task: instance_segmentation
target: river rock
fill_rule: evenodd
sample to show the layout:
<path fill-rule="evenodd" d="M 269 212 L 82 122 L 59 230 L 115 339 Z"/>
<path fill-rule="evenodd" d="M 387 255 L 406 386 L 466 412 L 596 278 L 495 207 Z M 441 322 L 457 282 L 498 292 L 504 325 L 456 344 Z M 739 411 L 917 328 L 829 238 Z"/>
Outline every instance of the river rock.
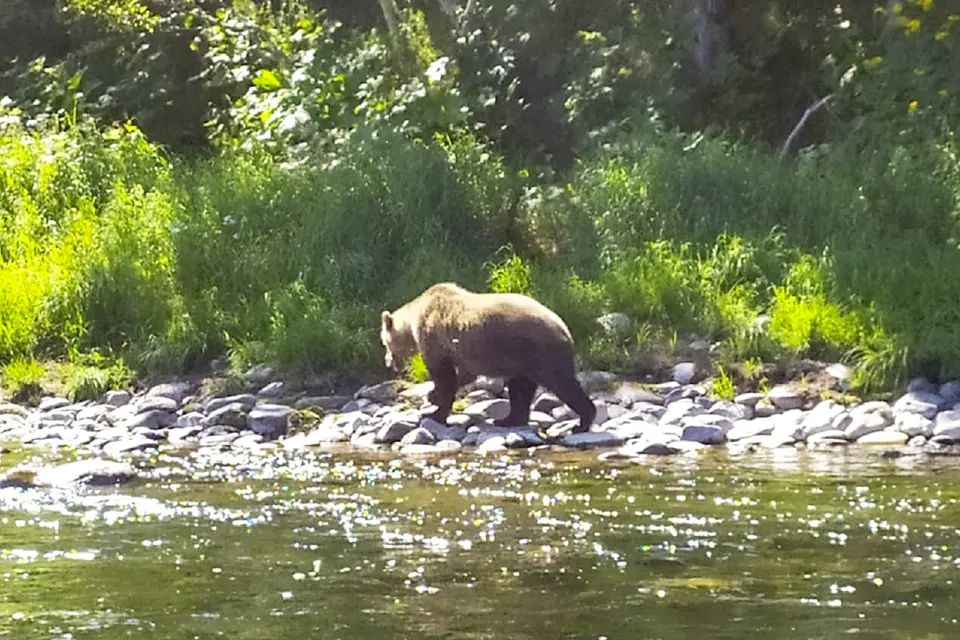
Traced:
<path fill-rule="evenodd" d="M 117 426 L 130 431 L 137 427 L 143 426 L 152 429 L 158 429 L 171 425 L 175 419 L 174 415 L 165 411 L 159 410 L 152 410 L 141 413 L 139 413 L 116 424 Z"/>
<path fill-rule="evenodd" d="M 945 400 L 938 394 L 922 391 L 916 391 L 914 392 L 909 392 L 898 399 L 893 406 L 893 411 L 894 415 L 901 413 L 918 413 L 930 419 L 935 417 L 940 406 L 945 405 Z"/>
<path fill-rule="evenodd" d="M 668 409 L 664 406 L 641 401 L 632 404 L 630 412 L 644 416 L 651 422 L 658 422 L 666 413 Z"/>
<path fill-rule="evenodd" d="M 534 427 L 546 429 L 553 425 L 556 421 L 552 415 L 538 411 L 530 411 L 528 423 Z"/>
<path fill-rule="evenodd" d="M 214 397 L 207 400 L 203 408 L 204 413 L 211 414 L 225 407 L 232 405 L 239 405 L 245 412 L 250 409 L 257 403 L 257 398 L 252 394 L 238 394 L 234 395 L 221 397 Z"/>
<path fill-rule="evenodd" d="M 132 395 L 128 391 L 122 390 L 112 390 L 105 392 L 102 398 L 102 403 L 109 406 L 117 408 L 122 407 L 130 403 L 132 399 Z"/>
<path fill-rule="evenodd" d="M 52 397 L 48 396 L 41 399 L 38 405 L 37 410 L 41 412 L 45 412 L 67 406 L 71 404 L 68 399 L 60 397 Z"/>
<path fill-rule="evenodd" d="M 754 407 L 756 417 L 769 417 L 777 413 L 777 408 L 768 400 L 765 398 L 756 403 Z"/>
<path fill-rule="evenodd" d="M 297 399 L 294 405 L 296 409 L 300 410 L 314 408 L 319 408 L 325 411 L 340 411 L 344 405 L 351 401 L 351 396 L 335 395 L 326 395 L 322 396 L 307 396 Z"/>
<path fill-rule="evenodd" d="M 696 364 L 692 362 L 683 362 L 675 365 L 673 369 L 673 379 L 681 385 L 686 385 L 692 383 L 697 371 Z"/>
<path fill-rule="evenodd" d="M 745 392 L 737 395 L 734 399 L 735 403 L 751 407 L 755 407 L 758 402 L 764 399 L 764 394 L 757 392 Z"/>
<path fill-rule="evenodd" d="M 459 441 L 451 440 L 441 440 L 436 443 L 435 448 L 440 452 L 453 452 L 461 449 L 463 445 Z"/>
<path fill-rule="evenodd" d="M 803 397 L 785 385 L 777 385 L 767 393 L 767 399 L 778 409 L 785 410 L 802 408 L 805 402 Z"/>
<path fill-rule="evenodd" d="M 40 414 L 40 424 L 65 424 L 71 422 L 75 419 L 76 411 L 75 411 L 66 407 L 54 410 Z"/>
<path fill-rule="evenodd" d="M 477 435 L 476 446 L 481 446 L 488 440 L 492 438 L 502 438 L 505 446 L 509 435 L 511 442 L 517 443 L 517 446 L 538 446 L 544 444 L 542 438 L 529 427 L 490 427 L 476 430 Z M 517 437 L 523 439 L 523 445 L 518 444 Z M 471 434 L 469 433 L 465 436 L 464 443 L 466 443 L 466 437 Z"/>
<path fill-rule="evenodd" d="M 18 416 L 22 418 L 27 418 L 29 414 L 26 409 L 18 405 L 11 403 L 0 402 L 0 416 L 5 416 L 9 415 Z"/>
<path fill-rule="evenodd" d="M 262 445 L 264 441 L 263 437 L 257 434 L 248 434 L 244 435 L 241 435 L 230 443 L 232 447 L 239 449 L 257 449 Z"/>
<path fill-rule="evenodd" d="M 208 426 L 202 429 L 199 434 L 200 438 L 227 434 L 236 433 L 240 430 L 238 428 L 230 425 L 217 424 Z"/>
<path fill-rule="evenodd" d="M 148 397 L 165 397 L 174 400 L 179 404 L 183 402 L 186 397 L 192 393 L 194 387 L 191 383 L 183 381 L 176 381 L 153 386 L 144 394 Z"/>
<path fill-rule="evenodd" d="M 874 414 L 881 416 L 889 427 L 894 421 L 894 413 L 892 408 L 888 402 L 879 400 L 865 402 L 851 409 L 850 413 L 855 416 L 859 415 Z"/>
<path fill-rule="evenodd" d="M 357 411 L 338 415 L 334 420 L 334 424 L 346 433 L 351 436 L 363 426 L 372 423 L 371 418 L 361 411 Z"/>
<path fill-rule="evenodd" d="M 843 430 L 849 440 L 858 440 L 864 436 L 883 430 L 889 426 L 884 415 L 878 412 L 873 413 L 857 414 L 851 414 L 851 423 Z"/>
<path fill-rule="evenodd" d="M 207 435 L 201 435 L 198 439 L 199 446 L 206 447 L 220 446 L 230 444 L 239 438 L 240 434 L 236 432 L 225 432 L 227 433 L 222 433 Z"/>
<path fill-rule="evenodd" d="M 463 413 L 489 420 L 496 420 L 505 418 L 509 415 L 510 409 L 510 401 L 500 398 L 478 402 L 467 407 Z"/>
<path fill-rule="evenodd" d="M 505 435 L 493 435 L 482 439 L 478 438 L 476 445 L 477 445 L 477 453 L 482 455 L 487 453 L 503 451 L 507 449 Z"/>
<path fill-rule="evenodd" d="M 723 416 L 733 421 L 750 419 L 754 417 L 754 412 L 753 408 L 746 405 L 740 404 L 733 402 L 722 400 L 715 403 L 708 411 L 709 414 L 714 414 Z"/>
<path fill-rule="evenodd" d="M 174 424 L 177 427 L 190 427 L 201 426 L 205 417 L 203 414 L 197 411 L 186 413 L 178 416 Z"/>
<path fill-rule="evenodd" d="M 938 394 L 945 399 L 947 404 L 952 405 L 960 402 L 960 380 L 953 380 L 941 384 L 938 390 Z"/>
<path fill-rule="evenodd" d="M 956 440 L 960 440 L 960 410 L 953 409 L 939 413 L 936 417 L 933 428 L 933 437 L 944 437 Z"/>
<path fill-rule="evenodd" d="M 78 411 L 75 417 L 75 421 L 96 421 L 102 417 L 112 409 L 111 406 L 103 404 L 96 404 L 85 407 Z"/>
<path fill-rule="evenodd" d="M 209 412 L 201 421 L 201 426 L 224 425 L 228 425 L 236 428 L 241 429 L 248 425 L 248 407 L 241 402 L 234 402 L 221 406 Z M 292 409 L 286 407 L 285 417 Z M 283 406 L 281 405 L 263 405 L 266 406 Z"/>
<path fill-rule="evenodd" d="M 277 398 L 283 393 L 284 387 L 284 383 L 281 381 L 275 381 L 269 383 L 261 388 L 257 393 L 258 396 L 265 398 Z"/>
<path fill-rule="evenodd" d="M 144 413 L 152 411 L 161 411 L 171 413 L 176 412 L 180 406 L 179 402 L 171 398 L 163 396 L 145 396 L 137 399 L 134 403 L 135 409 L 138 413 Z"/>
<path fill-rule="evenodd" d="M 459 442 L 463 440 L 467 433 L 467 427 L 461 426 L 450 426 L 440 423 L 432 418 L 426 417 L 421 420 L 420 426 L 429 432 L 433 437 L 435 441 L 452 440 Z"/>
<path fill-rule="evenodd" d="M 801 420 L 800 425 L 806 437 L 835 428 L 834 421 L 840 416 L 845 414 L 845 408 L 834 401 L 829 399 L 821 402 L 803 416 Z"/>
<path fill-rule="evenodd" d="M 382 404 L 391 404 L 396 401 L 398 394 L 397 385 L 396 381 L 388 381 L 380 383 L 369 385 L 360 388 L 354 395 L 354 399 L 365 399 Z"/>
<path fill-rule="evenodd" d="M 736 441 L 759 436 L 766 436 L 772 433 L 776 423 L 775 419 L 769 418 L 755 418 L 748 420 L 739 420 L 734 423 L 732 428 L 727 432 L 726 436 L 729 441 Z"/>
<path fill-rule="evenodd" d="M 596 413 L 592 423 L 594 425 L 601 425 L 609 420 L 608 404 L 602 400 L 594 401 Z"/>
<path fill-rule="evenodd" d="M 712 401 L 704 397 L 706 393 L 705 389 L 700 385 L 684 385 L 668 393 L 664 397 L 664 404 L 667 405 L 686 399 L 698 400 L 701 402 L 695 402 L 695 405 L 705 410 L 712 406 Z"/>
<path fill-rule="evenodd" d="M 49 439 L 61 439 L 61 432 L 65 429 L 65 425 L 60 425 L 56 426 L 48 426 L 35 429 L 23 435 L 20 439 L 21 444 L 31 444 Z"/>
<path fill-rule="evenodd" d="M 408 433 L 417 428 L 417 420 L 409 415 L 400 413 L 396 413 L 388 416 L 383 419 L 376 433 L 375 443 L 384 444 L 392 444 L 399 441 Z"/>
<path fill-rule="evenodd" d="M 175 443 L 181 443 L 193 439 L 201 432 L 201 428 L 198 426 L 186 426 L 184 427 L 175 427 L 168 430 L 167 435 L 168 442 Z"/>
<path fill-rule="evenodd" d="M 314 446 L 331 443 L 346 442 L 350 440 L 350 434 L 343 429 L 336 425 L 327 423 L 329 424 L 323 424 L 306 434 L 305 446 Z"/>
<path fill-rule="evenodd" d="M 687 423 L 683 428 L 681 435 L 681 440 L 697 442 L 704 444 L 720 444 L 726 442 L 725 430 L 718 425 L 705 423 L 701 424 Z"/>
<path fill-rule="evenodd" d="M 558 444 L 566 447 L 580 449 L 608 447 L 620 446 L 625 442 L 625 438 L 614 431 L 587 431 L 589 432 L 571 433 L 564 436 L 559 440 Z"/>
<path fill-rule="evenodd" d="M 932 436 L 934 432 L 934 421 L 918 413 L 901 413 L 896 415 L 893 427 L 911 437 L 921 436 L 928 437 Z"/>
<path fill-rule="evenodd" d="M 673 455 L 679 453 L 680 448 L 675 445 L 676 440 L 671 441 L 658 439 L 642 438 L 642 439 L 628 443 L 618 450 L 621 455 L 632 457 L 653 455 L 654 456 Z"/>
<path fill-rule="evenodd" d="M 842 441 L 846 444 L 849 440 L 846 431 L 831 429 L 812 434 L 806 438 L 806 442 L 811 445 L 825 442 Z"/>
<path fill-rule="evenodd" d="M 137 477 L 137 472 L 130 464 L 93 458 L 75 461 L 39 470 L 34 477 L 34 483 L 39 486 L 56 487 L 64 487 L 74 485 L 86 485 L 95 486 L 118 485 L 129 481 Z"/>
<path fill-rule="evenodd" d="M 906 434 L 900 431 L 892 429 L 884 429 L 866 434 L 856 439 L 857 444 L 872 445 L 902 445 L 907 443 L 909 438 Z"/>
<path fill-rule="evenodd" d="M 420 444 L 433 445 L 436 441 L 435 436 L 428 430 L 422 427 L 417 427 L 405 434 L 400 440 L 400 445 L 407 445 Z"/>
<path fill-rule="evenodd" d="M 406 455 L 429 455 L 439 453 L 441 452 L 436 445 L 423 443 L 414 443 L 400 446 L 399 453 Z"/>
<path fill-rule="evenodd" d="M 530 446 L 523 436 L 515 432 L 506 433 L 504 440 L 504 444 L 507 448 L 512 449 L 526 448 L 526 447 Z"/>
<path fill-rule="evenodd" d="M 704 409 L 696 405 L 693 399 L 689 398 L 684 398 L 671 403 L 667 407 L 665 411 L 658 421 L 660 425 L 675 425 L 680 424 L 685 417 L 699 415 L 705 413 Z"/>
<path fill-rule="evenodd" d="M 532 404 L 532 410 L 542 413 L 548 414 L 555 408 L 563 406 L 564 403 L 552 392 L 545 392 L 538 395 Z"/>
<path fill-rule="evenodd" d="M 664 405 L 664 400 L 660 395 L 644 387 L 634 383 L 627 382 L 620 385 L 614 393 L 614 398 L 621 404 L 632 409 L 634 404 L 639 403 L 647 403 L 651 405 Z"/>
<path fill-rule="evenodd" d="M 604 430 L 614 434 L 618 437 L 625 441 L 642 437 L 658 428 L 657 424 L 645 420 L 641 417 L 634 416 L 630 420 L 620 421 L 611 427 L 609 422 L 604 425 Z"/>
<path fill-rule="evenodd" d="M 792 442 L 797 441 L 802 441 L 806 439 L 806 435 L 803 429 L 800 425 L 800 417 L 785 414 L 781 414 L 776 416 L 769 416 L 774 422 L 774 427 L 770 434 L 770 436 L 779 440 Z"/>
<path fill-rule="evenodd" d="M 117 440 L 104 444 L 103 449 L 103 454 L 113 457 L 117 457 L 130 452 L 156 448 L 158 443 L 151 439 L 137 436 Z"/>
<path fill-rule="evenodd" d="M 288 433 L 289 414 L 294 410 L 287 405 L 271 404 L 262 404 L 253 407 L 246 416 L 246 427 L 266 440 L 273 440 Z"/>

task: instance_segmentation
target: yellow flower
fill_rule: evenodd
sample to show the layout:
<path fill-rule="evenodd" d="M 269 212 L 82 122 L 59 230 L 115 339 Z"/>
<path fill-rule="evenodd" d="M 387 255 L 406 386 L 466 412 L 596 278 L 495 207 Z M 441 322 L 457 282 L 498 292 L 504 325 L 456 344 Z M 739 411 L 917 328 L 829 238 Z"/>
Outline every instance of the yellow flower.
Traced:
<path fill-rule="evenodd" d="M 905 28 L 908 33 L 915 33 L 919 31 L 920 27 L 920 21 L 916 19 L 907 20 L 904 24 Z"/>
<path fill-rule="evenodd" d="M 948 32 L 944 31 L 938 31 L 935 35 L 935 40 L 940 41 L 944 39 L 949 35 Z"/>
<path fill-rule="evenodd" d="M 928 11 L 932 8 L 933 0 L 919 0 L 919 5 L 923 11 Z"/>
<path fill-rule="evenodd" d="M 943 89 L 942 89 L 938 91 L 938 95 L 941 97 L 946 97 L 947 95 L 947 90 Z"/>
<path fill-rule="evenodd" d="M 891 9 L 893 13 L 898 14 L 902 13 L 903 7 L 902 3 L 899 3 L 899 2 L 892 5 Z"/>
<path fill-rule="evenodd" d="M 918 101 L 914 100 L 909 103 L 908 107 L 908 111 L 912 112 L 916 110 L 918 107 Z"/>

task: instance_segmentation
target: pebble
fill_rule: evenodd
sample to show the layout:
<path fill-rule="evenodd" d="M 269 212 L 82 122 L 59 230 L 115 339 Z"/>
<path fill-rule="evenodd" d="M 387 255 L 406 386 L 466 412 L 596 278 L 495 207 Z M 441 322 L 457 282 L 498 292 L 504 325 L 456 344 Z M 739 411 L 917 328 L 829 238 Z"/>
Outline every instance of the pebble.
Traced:
<path fill-rule="evenodd" d="M 903 445 L 907 443 L 909 439 L 908 435 L 902 432 L 895 430 L 886 429 L 873 432 L 862 436 L 856 439 L 857 444 L 872 445 Z"/>
<path fill-rule="evenodd" d="M 499 399 L 484 400 L 468 406 L 463 413 L 485 419 L 496 420 L 505 418 L 509 415 L 510 409 L 510 404 L 507 399 Z"/>
<path fill-rule="evenodd" d="M 407 433 L 414 430 L 418 426 L 416 421 L 407 415 L 401 414 L 393 414 L 383 420 L 383 424 L 377 429 L 375 442 L 385 444 L 391 444 L 395 442 L 399 442 Z"/>
<path fill-rule="evenodd" d="M 132 395 L 126 391 L 121 390 L 119 391 L 107 391 L 104 395 L 102 400 L 103 404 L 118 408 L 127 405 L 132 399 Z"/>
<path fill-rule="evenodd" d="M 64 487 L 78 484 L 96 486 L 115 485 L 127 482 L 137 477 L 137 472 L 130 464 L 93 458 L 80 460 L 41 469 L 35 474 L 34 483 L 39 486 L 56 487 Z"/>
<path fill-rule="evenodd" d="M 72 403 L 64 398 L 45 397 L 37 410 L 10 403 L 0 403 L 0 435 L 33 446 L 100 451 L 106 458 L 123 456 L 135 451 L 194 443 L 200 447 L 230 447 L 252 451 L 281 448 L 296 451 L 338 443 L 415 455 L 456 451 L 466 448 L 481 454 L 547 445 L 538 432 L 548 432 L 551 446 L 596 451 L 601 460 L 642 460 L 651 455 L 694 454 L 706 448 L 727 444 L 731 452 L 747 453 L 760 448 L 826 447 L 849 444 L 915 448 L 923 451 L 960 442 L 960 381 L 935 384 L 917 380 L 895 402 L 869 401 L 847 406 L 828 398 L 804 410 L 807 399 L 783 384 L 766 393 L 742 393 L 732 401 L 713 399 L 702 385 L 670 381 L 652 386 L 631 382 L 617 384 L 606 372 L 585 372 L 580 379 L 591 388 L 598 415 L 590 432 L 572 433 L 580 419 L 555 394 L 540 388 L 530 412 L 529 426 L 495 427 L 490 422 L 508 415 L 511 407 L 501 380 L 481 377 L 465 386 L 468 406 L 442 424 L 426 416 L 432 383 L 417 384 L 398 394 L 394 381 L 364 387 L 352 395 L 304 396 L 289 404 L 274 403 L 283 393 L 283 382 L 264 380 L 257 395 L 239 394 L 206 398 L 193 395 L 192 385 L 178 382 L 154 386 L 145 393 L 107 392 L 99 402 Z M 293 407 L 325 416 L 310 431 L 288 435 Z M 412 403 L 419 409 L 404 409 Z"/>
<path fill-rule="evenodd" d="M 778 409 L 784 410 L 801 408 L 804 404 L 804 398 L 784 385 L 777 385 L 767 393 L 767 399 Z"/>
<path fill-rule="evenodd" d="M 619 446 L 625 442 L 625 438 L 621 435 L 615 432 L 609 431 L 588 431 L 590 432 L 572 433 L 564 436 L 559 443 L 563 446 L 580 449 L 589 448 L 612 447 Z"/>
<path fill-rule="evenodd" d="M 286 434 L 288 429 L 289 415 L 293 410 L 290 406 L 275 404 L 261 404 L 252 408 L 246 416 L 245 424 L 248 429 L 268 440 L 274 440 Z"/>

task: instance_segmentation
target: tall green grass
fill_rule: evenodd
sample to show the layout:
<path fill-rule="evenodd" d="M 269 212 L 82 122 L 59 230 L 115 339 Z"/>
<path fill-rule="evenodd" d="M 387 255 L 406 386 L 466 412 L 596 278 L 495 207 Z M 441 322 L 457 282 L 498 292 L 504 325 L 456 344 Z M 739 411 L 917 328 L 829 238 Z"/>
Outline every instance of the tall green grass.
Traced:
<path fill-rule="evenodd" d="M 662 132 L 622 130 L 614 143 L 591 152 L 566 183 L 539 184 L 507 167 L 479 141 L 468 135 L 419 142 L 381 131 L 359 132 L 333 156 L 287 165 L 265 151 L 229 151 L 194 161 L 170 159 L 133 127 L 31 131 L 7 123 L 0 138 L 0 363 L 53 359 L 112 367 L 109 377 L 81 376 L 87 393 L 126 375 L 125 365 L 147 374 L 186 371 L 226 353 L 237 367 L 264 360 L 291 370 L 353 373 L 376 371 L 382 360 L 377 338 L 379 311 L 400 305 L 436 280 L 455 280 L 476 289 L 529 291 L 555 308 L 572 328 L 586 365 L 632 370 L 639 351 L 686 334 L 720 344 L 715 356 L 726 362 L 807 357 L 847 360 L 858 366 L 858 382 L 878 388 L 914 373 L 960 378 L 958 251 L 954 241 L 958 185 L 948 148 L 893 149 L 864 156 L 841 148 L 797 162 L 777 163 L 763 153 L 708 137 L 697 141 Z M 624 335 L 605 336 L 594 319 L 610 310 L 628 313 L 634 325 Z"/>

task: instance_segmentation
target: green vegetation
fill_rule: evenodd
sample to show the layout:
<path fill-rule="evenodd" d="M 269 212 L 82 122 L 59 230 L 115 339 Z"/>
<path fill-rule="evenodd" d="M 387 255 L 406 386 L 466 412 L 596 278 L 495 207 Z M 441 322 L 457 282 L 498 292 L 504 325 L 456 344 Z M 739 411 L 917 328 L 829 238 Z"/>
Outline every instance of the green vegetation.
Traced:
<path fill-rule="evenodd" d="M 70 34 L 75 46 L 54 60 L 28 42 L 12 53 L 0 47 L 0 67 L 10 95 L 0 102 L 0 359 L 7 390 L 29 389 L 55 368 L 71 395 L 90 398 L 136 377 L 197 371 L 225 355 L 234 374 L 259 361 L 290 371 L 358 377 L 382 372 L 377 320 L 382 309 L 400 305 L 437 280 L 455 280 L 473 289 L 532 293 L 567 319 L 586 365 L 642 374 L 697 341 L 716 345 L 711 356 L 722 367 L 714 391 L 731 395 L 730 371 L 760 371 L 756 363 L 809 357 L 850 362 L 859 388 L 878 389 L 915 374 L 960 378 L 959 250 L 960 170 L 955 135 L 960 115 L 955 73 L 960 20 L 927 2 L 910 2 L 881 17 L 775 2 L 800 22 L 740 24 L 801 48 L 795 60 L 815 94 L 835 93 L 828 115 L 818 111 L 783 158 L 776 151 L 811 101 L 809 96 L 781 113 L 772 73 L 740 66 L 715 78 L 708 107 L 689 77 L 655 73 L 680 55 L 651 34 L 678 24 L 617 0 L 605 0 L 596 16 L 546 0 L 515 11 L 499 0 L 451 18 L 402 2 L 394 33 L 360 21 L 349 28 L 297 1 L 275 8 L 223 1 L 215 12 L 185 1 L 92 3 L 71 0 L 51 30 Z M 535 91 L 524 61 L 548 51 L 566 60 Z M 631 327 L 608 335 L 595 320 L 608 311 L 628 314 Z M 0 20 L 0 34 L 37 19 L 24 9 Z M 424 379 L 422 364 L 413 363 L 409 378 Z"/>

